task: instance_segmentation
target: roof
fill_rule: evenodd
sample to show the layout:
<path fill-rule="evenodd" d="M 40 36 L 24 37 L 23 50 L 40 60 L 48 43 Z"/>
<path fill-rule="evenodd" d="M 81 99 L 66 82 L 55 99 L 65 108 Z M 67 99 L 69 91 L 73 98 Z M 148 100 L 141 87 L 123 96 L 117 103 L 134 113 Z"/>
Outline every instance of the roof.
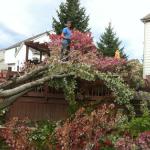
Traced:
<path fill-rule="evenodd" d="M 150 14 L 147 15 L 140 20 L 145 23 L 147 22 L 150 22 Z"/>
<path fill-rule="evenodd" d="M 17 43 L 14 44 L 6 48 L 2 49 L 3 50 L 7 50 L 13 48 L 18 47 L 23 43 L 29 41 L 31 41 L 37 38 L 38 37 L 39 37 L 45 34 L 49 35 L 50 33 L 50 31 L 46 31 L 46 32 L 41 33 L 34 36 L 26 39 Z"/>
<path fill-rule="evenodd" d="M 27 46 L 37 50 L 41 52 L 44 52 L 48 54 L 49 55 L 50 54 L 50 50 L 47 43 L 42 43 L 30 41 L 26 41 L 25 44 Z"/>

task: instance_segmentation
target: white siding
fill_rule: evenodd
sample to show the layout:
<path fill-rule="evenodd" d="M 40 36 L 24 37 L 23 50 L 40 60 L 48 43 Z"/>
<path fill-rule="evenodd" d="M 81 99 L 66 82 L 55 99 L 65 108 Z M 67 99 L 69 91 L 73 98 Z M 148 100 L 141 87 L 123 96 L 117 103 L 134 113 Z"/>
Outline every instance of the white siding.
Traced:
<path fill-rule="evenodd" d="M 24 64 L 26 57 L 26 46 L 23 44 L 20 48 L 20 49 L 18 53 L 15 58 L 15 70 L 13 71 L 17 71 L 17 66 L 19 66 L 20 70 L 24 65 Z M 29 49 L 29 54 L 28 59 L 32 59 L 33 56 L 32 53 L 31 49 Z"/>
<path fill-rule="evenodd" d="M 50 39 L 48 35 L 46 34 L 42 35 L 42 36 L 35 39 L 34 38 L 34 42 L 45 43 L 46 42 L 50 42 Z"/>
<path fill-rule="evenodd" d="M 146 22 L 148 23 L 145 23 L 144 28 L 144 65 L 143 68 L 144 66 L 143 73 L 143 77 L 146 78 L 146 75 L 150 75 L 150 22 Z"/>
<path fill-rule="evenodd" d="M 11 48 L 13 49 L 6 50 L 5 53 L 5 62 L 6 64 L 10 64 L 15 63 L 15 48 Z"/>
<path fill-rule="evenodd" d="M 5 64 L 9 66 L 7 67 L 12 67 L 12 71 L 17 71 L 17 66 L 19 66 L 19 68 L 22 68 L 24 64 L 26 56 L 26 47 L 23 43 L 20 48 L 19 46 L 18 49 L 19 47 L 19 51 L 18 51 L 16 56 L 16 48 L 13 48 L 5 51 Z M 32 61 L 33 55 L 31 49 L 29 49 L 29 54 L 28 59 L 31 59 Z"/>
<path fill-rule="evenodd" d="M 1 50 L 0 53 L 0 71 L 3 70 L 7 70 L 8 67 L 6 63 L 5 65 L 5 58 L 4 60 L 5 55 L 5 51 Z"/>

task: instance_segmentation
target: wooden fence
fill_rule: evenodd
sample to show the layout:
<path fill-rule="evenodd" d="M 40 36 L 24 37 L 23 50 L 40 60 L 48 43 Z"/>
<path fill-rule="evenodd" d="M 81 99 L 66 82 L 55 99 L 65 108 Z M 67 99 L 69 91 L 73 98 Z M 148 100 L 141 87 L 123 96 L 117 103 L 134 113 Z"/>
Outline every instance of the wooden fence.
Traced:
<path fill-rule="evenodd" d="M 43 120 L 56 120 L 65 119 L 68 115 L 68 103 L 65 99 L 64 95 L 61 89 L 57 90 L 53 88 L 51 88 L 46 85 L 34 89 L 34 91 L 29 92 L 25 95 L 17 99 L 15 103 L 11 106 L 8 113 L 7 114 L 7 118 L 10 119 L 14 117 L 17 117 L 22 119 L 27 117 L 28 118 L 34 121 Z M 87 99 L 87 101 L 94 101 L 104 99 L 108 99 L 112 98 L 111 93 L 101 81 L 93 82 L 78 81 L 78 87 L 76 92 L 80 92 L 82 95 L 82 97 Z"/>

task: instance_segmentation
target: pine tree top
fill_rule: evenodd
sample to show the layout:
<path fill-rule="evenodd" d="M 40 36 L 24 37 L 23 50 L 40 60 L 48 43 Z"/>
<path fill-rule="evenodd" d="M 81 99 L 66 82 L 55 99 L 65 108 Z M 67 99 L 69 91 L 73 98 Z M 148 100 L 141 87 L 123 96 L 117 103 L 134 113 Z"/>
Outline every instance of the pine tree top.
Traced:
<path fill-rule="evenodd" d="M 86 16 L 86 12 L 85 8 L 81 7 L 80 5 L 80 1 L 78 0 L 66 0 L 66 3 L 62 2 L 59 7 L 59 10 L 57 10 L 58 20 L 53 17 L 53 28 L 56 33 L 59 34 L 63 31 L 62 30 L 65 26 L 65 24 L 67 21 L 68 20 L 72 21 L 73 28 L 74 28 L 80 31 L 85 32 L 89 30 L 88 26 L 89 16 Z"/>
<path fill-rule="evenodd" d="M 119 50 L 119 51 L 121 55 L 121 57 L 126 58 L 128 57 L 124 54 L 123 49 L 124 51 L 124 47 L 120 46 L 122 45 L 122 41 L 119 40 L 119 36 L 118 38 L 115 32 L 114 33 L 114 28 L 112 26 L 111 21 L 108 26 L 105 28 L 105 32 L 100 36 L 99 41 L 98 43 L 97 41 L 97 46 L 99 51 L 103 53 L 104 56 L 108 56 L 113 57 L 115 56 L 115 51 L 118 50 Z"/>

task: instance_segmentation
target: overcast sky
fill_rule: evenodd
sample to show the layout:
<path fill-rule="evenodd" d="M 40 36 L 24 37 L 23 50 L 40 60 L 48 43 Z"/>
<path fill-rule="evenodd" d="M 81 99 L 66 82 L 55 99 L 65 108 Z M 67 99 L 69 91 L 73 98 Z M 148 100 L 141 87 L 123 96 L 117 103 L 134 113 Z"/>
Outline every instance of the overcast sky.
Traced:
<path fill-rule="evenodd" d="M 144 24 L 139 20 L 150 12 L 150 0 L 81 0 L 81 5 L 85 7 L 87 11 L 86 12 L 90 17 L 89 26 L 93 34 L 94 41 L 97 41 L 101 33 L 103 33 L 105 28 L 108 24 L 111 21 L 115 31 L 119 37 L 123 42 L 126 52 L 129 56 L 129 58 L 136 58 L 141 59 L 143 54 L 144 27 Z M 0 11 L 0 49 L 8 46 L 33 35 L 52 29 L 52 16 L 57 16 L 56 11 L 59 7 L 59 3 L 66 0 L 5 0 L 3 1 L 1 0 Z"/>

